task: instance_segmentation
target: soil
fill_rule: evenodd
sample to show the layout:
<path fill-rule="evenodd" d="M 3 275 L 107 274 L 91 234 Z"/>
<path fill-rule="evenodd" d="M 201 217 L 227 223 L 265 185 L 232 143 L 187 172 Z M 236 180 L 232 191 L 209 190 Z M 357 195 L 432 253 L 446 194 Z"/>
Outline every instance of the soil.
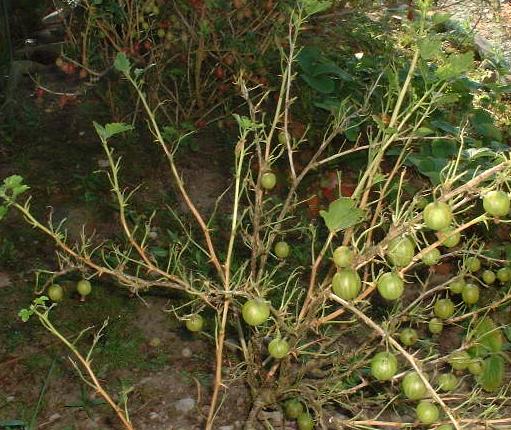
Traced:
<path fill-rule="evenodd" d="M 66 290 L 66 299 L 51 312 L 53 323 L 72 339 L 87 327 L 93 327 L 76 343 L 83 354 L 91 347 L 93 338 L 104 322 L 109 321 L 93 353 L 93 367 L 116 401 L 123 389 L 128 395 L 128 406 L 133 424 L 138 430 L 185 430 L 202 428 L 207 415 L 215 351 L 210 340 L 187 332 L 171 313 L 165 312 L 177 298 L 168 295 L 144 296 L 142 301 L 107 281 L 95 283 L 92 295 L 82 304 L 73 293 L 76 276 L 58 278 Z M 15 214 L 9 214 L 0 227 L 0 428 L 22 428 L 22 424 L 34 423 L 33 429 L 85 430 L 121 428 L 112 412 L 79 377 L 72 364 L 69 351 L 35 321 L 21 322 L 16 313 L 30 304 L 35 290 L 34 274 L 26 268 L 55 268 L 54 247 L 45 237 L 29 228 Z M 101 110 L 101 102 L 91 93 L 62 102 L 62 98 L 51 94 L 38 99 L 33 93 L 34 83 L 26 74 L 17 88 L 17 102 L 13 107 L 12 125 L 0 143 L 0 178 L 19 173 L 30 184 L 33 210 L 43 219 L 51 215 L 54 222 L 64 221 L 70 242 L 78 240 L 84 227 L 86 234 L 96 233 L 96 240 L 114 238 L 121 233 L 105 174 L 97 171 L 105 167 L 106 159 L 91 122 L 111 122 L 109 113 Z M 230 149 L 215 131 L 205 130 L 197 139 L 198 151 L 185 150 L 178 157 L 187 187 L 199 210 L 206 215 L 213 213 L 218 198 L 229 186 Z M 140 184 L 140 189 L 133 201 L 134 208 L 145 209 L 167 204 L 178 212 L 185 210 L 169 178 L 166 163 L 149 142 L 133 141 L 116 142 L 116 155 L 123 157 L 121 178 L 130 190 Z M 226 379 L 227 391 L 214 427 L 226 430 L 241 428 L 250 400 L 246 387 L 237 379 Z M 80 82 L 67 79 L 52 65 L 40 69 L 38 79 L 53 89 L 69 93 L 78 92 Z M 227 353 L 225 366 L 227 375 L 231 360 Z"/>

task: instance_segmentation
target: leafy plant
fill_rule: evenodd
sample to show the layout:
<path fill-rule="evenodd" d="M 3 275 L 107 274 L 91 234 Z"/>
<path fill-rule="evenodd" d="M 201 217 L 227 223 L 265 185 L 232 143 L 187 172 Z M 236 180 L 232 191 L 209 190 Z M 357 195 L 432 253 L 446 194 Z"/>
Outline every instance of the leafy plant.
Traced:
<path fill-rule="evenodd" d="M 313 11 L 323 10 L 327 3 L 309 1 L 299 4 L 290 16 L 289 49 L 282 66 L 278 100 L 270 115 L 262 107 L 267 95 L 257 96 L 240 73 L 236 83 L 247 107 L 245 115 L 235 115 L 239 133 L 233 152 L 232 202 L 224 236 L 220 236 L 192 201 L 175 157 L 184 133 L 164 133 L 146 89 L 146 69 L 138 69 L 126 54 L 118 53 L 114 66 L 136 95 L 146 115 L 149 128 L 168 165 L 175 188 L 188 208 L 187 216 L 166 208 L 178 221 L 181 232 L 169 235 L 168 252 L 156 252 L 150 233 L 154 217 L 149 220 L 128 216 L 133 191 L 125 190 L 119 180 L 121 165 L 110 138 L 131 132 L 131 126 L 122 123 L 94 124 L 109 164 L 108 175 L 124 237 L 120 243 L 96 243 L 84 236 L 81 243 L 70 244 L 61 228 L 42 224 L 31 212 L 29 202 L 20 203 L 19 196 L 27 190 L 19 176 L 5 181 L 2 196 L 5 208 L 14 208 L 33 226 L 53 239 L 60 259 L 86 274 L 87 280 L 99 275 L 112 277 L 138 295 L 153 286 L 178 292 L 184 303 L 174 303 L 170 310 L 191 330 L 208 331 L 215 342 L 215 369 L 206 430 L 213 429 L 222 393 L 230 378 L 223 373 L 227 332 L 237 333 L 239 363 L 253 399 L 246 425 L 247 430 L 256 429 L 260 412 L 298 401 L 304 408 L 293 412 L 299 428 L 310 429 L 317 423 L 332 422 L 340 427 L 371 427 L 390 405 L 403 411 L 415 406 L 418 420 L 429 425 L 445 418 L 457 430 L 472 422 L 487 426 L 503 422 L 482 412 L 469 419 L 457 409 L 477 414 L 476 407 L 490 404 L 482 395 L 446 402 L 431 381 L 437 371 L 469 369 L 475 357 L 483 369 L 474 379 L 483 390 L 494 391 L 506 384 L 501 330 L 487 314 L 511 302 L 509 290 L 491 301 L 482 295 L 478 275 L 482 267 L 500 263 L 482 253 L 482 239 L 469 233 L 503 220 L 475 203 L 492 191 L 504 189 L 504 199 L 509 200 L 511 161 L 507 152 L 485 146 L 485 164 L 476 169 L 461 160 L 466 141 L 466 121 L 445 122 L 446 106 L 452 105 L 452 85 L 462 79 L 472 66 L 472 54 L 445 54 L 435 37 L 427 41 L 435 24 L 430 18 L 428 1 L 418 1 L 419 17 L 410 26 L 408 60 L 390 64 L 367 90 L 362 101 L 345 98 L 329 111 L 329 122 L 305 163 L 296 162 L 305 140 L 291 135 L 289 117 L 294 98 L 294 72 L 300 32 Z M 312 224 L 301 223 L 299 192 L 307 176 L 320 166 L 338 163 L 359 151 L 364 162 L 351 198 L 337 193 L 327 209 L 320 212 L 322 223 Z M 49 322 L 45 296 L 19 314 L 25 320 L 34 315 L 75 354 L 96 389 L 100 389 L 89 361 Z M 338 70 L 318 55 L 303 70 L 314 85 L 327 90 L 339 75 Z M 413 161 L 435 179 L 435 187 L 426 187 L 416 196 L 406 195 L 406 183 L 411 176 L 401 167 Z M 450 278 L 436 285 L 422 265 L 437 266 L 442 263 L 459 264 L 455 285 Z M 453 323 L 464 329 L 461 345 L 443 354 L 436 341 Z M 308 245 L 306 265 L 293 255 L 293 241 Z M 103 398 L 112 406 L 125 427 L 130 429 L 126 411 L 121 411 L 102 390 Z M 342 139 L 355 123 L 364 125 L 358 137 L 350 142 Z M 340 404 L 351 417 L 341 420 L 327 410 Z M 400 336 L 406 329 L 421 330 L 421 342 Z M 442 160 L 442 165 L 423 166 L 420 154 Z M 263 183 L 264 174 L 285 168 L 285 174 Z M 201 324 L 206 310 L 215 314 L 213 327 Z M 200 35 L 209 35 L 209 26 L 203 23 Z M 429 146 L 429 152 L 420 152 L 425 140 Z M 357 419 L 368 411 L 376 417 Z M 394 427 L 411 424 L 383 422 Z M 445 140 L 456 149 L 446 149 Z M 419 403 L 402 402 L 403 397 Z"/>

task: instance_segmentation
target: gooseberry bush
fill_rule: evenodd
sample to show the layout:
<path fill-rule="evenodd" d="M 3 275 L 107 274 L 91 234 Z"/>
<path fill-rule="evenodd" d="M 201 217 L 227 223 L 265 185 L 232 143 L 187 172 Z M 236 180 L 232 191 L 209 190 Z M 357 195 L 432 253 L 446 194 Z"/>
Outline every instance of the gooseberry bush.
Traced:
<path fill-rule="evenodd" d="M 500 315 L 511 303 L 510 270 L 503 255 L 487 249 L 482 237 L 486 231 L 509 223 L 509 182 L 511 163 L 508 152 L 485 150 L 485 168 L 473 171 L 462 162 L 466 138 L 464 126 L 450 139 L 459 149 L 439 174 L 441 181 L 410 196 L 405 186 L 414 173 L 404 168 L 407 159 L 430 135 L 429 118 L 443 108 L 453 86 L 470 71 L 474 61 L 465 54 L 445 54 L 431 31 L 439 17 L 429 14 L 430 3 L 418 0 L 419 15 L 408 27 L 408 44 L 401 49 L 408 58 L 401 70 L 393 63 L 369 87 L 362 103 L 349 97 L 339 100 L 319 141 L 293 138 L 288 131 L 290 110 L 297 98 L 294 63 L 299 52 L 300 31 L 311 17 L 329 6 L 329 2 L 305 0 L 291 13 L 287 51 L 282 51 L 282 67 L 278 101 L 271 115 L 263 108 L 268 93 L 249 87 L 241 74 L 236 83 L 248 109 L 236 117 L 240 133 L 233 152 L 232 205 L 228 240 L 222 239 L 190 198 L 174 155 L 181 142 L 166 140 L 144 91 L 144 69 L 135 68 L 124 53 L 118 53 L 113 66 L 131 86 L 145 110 L 150 130 L 168 163 L 169 172 L 197 227 L 191 230 L 182 216 L 167 207 L 182 225 L 181 238 L 169 243 L 166 261 L 150 253 L 152 219 L 136 225 L 126 216 L 132 193 L 123 190 L 119 177 L 121 166 L 109 139 L 130 131 L 133 126 L 117 123 L 94 125 L 111 167 L 108 173 L 125 238 L 125 244 L 95 244 L 93 238 L 83 237 L 81 243 L 69 244 L 63 227 L 40 223 L 20 196 L 27 188 L 20 177 L 8 177 L 0 189 L 4 213 L 9 207 L 21 212 L 26 221 L 55 240 L 60 264 L 80 271 L 91 281 L 109 275 L 138 296 L 152 287 L 179 291 L 185 301 L 170 309 L 191 332 L 208 331 L 215 339 L 215 373 L 206 428 L 212 430 L 225 387 L 234 380 L 243 379 L 251 392 L 252 408 L 246 419 L 246 430 L 259 429 L 259 417 L 266 410 L 282 410 L 287 420 L 295 420 L 299 429 L 377 428 L 423 425 L 446 429 L 507 425 L 511 422 L 501 412 L 509 385 L 506 349 L 509 324 Z M 361 153 L 367 160 L 351 196 L 340 195 L 321 211 L 319 223 L 306 222 L 300 191 L 305 178 L 324 165 L 336 165 L 354 153 Z M 238 336 L 239 365 L 224 371 L 225 336 Z M 344 132 L 356 122 L 367 124 L 355 143 L 344 139 Z M 297 162 L 297 155 L 307 144 L 315 149 L 305 165 Z M 305 243 L 309 263 L 298 264 L 295 250 Z M 210 267 L 190 264 L 197 251 L 205 255 Z M 47 293 L 57 303 L 61 296 L 54 288 Z M 285 170 L 285 181 L 271 172 Z M 35 310 L 45 306 L 39 297 Z M 82 284 L 82 291 L 89 291 L 90 284 Z M 449 272 L 438 275 L 445 266 Z M 386 162 L 393 153 L 391 166 Z"/>

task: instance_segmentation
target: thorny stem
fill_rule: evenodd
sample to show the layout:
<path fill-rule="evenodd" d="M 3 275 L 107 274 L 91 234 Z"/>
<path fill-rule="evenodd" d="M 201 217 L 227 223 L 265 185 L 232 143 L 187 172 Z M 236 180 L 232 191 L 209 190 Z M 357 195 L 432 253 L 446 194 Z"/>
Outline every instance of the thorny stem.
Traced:
<path fill-rule="evenodd" d="M 47 314 L 42 313 L 35 309 L 34 312 L 36 314 L 43 325 L 45 327 L 65 345 L 76 357 L 85 369 L 90 378 L 92 383 L 99 395 L 101 395 L 114 411 L 123 425 L 128 430 L 135 430 L 127 417 L 102 386 L 95 374 L 90 365 L 90 361 L 83 357 L 73 344 L 72 344 L 55 328 L 49 320 Z"/>
<path fill-rule="evenodd" d="M 424 373 L 419 366 L 418 361 L 411 355 L 391 336 L 380 326 L 371 319 L 364 313 L 348 302 L 331 293 L 329 298 L 341 304 L 380 335 L 385 340 L 389 342 L 394 348 L 400 352 L 403 357 L 407 360 L 417 373 L 435 401 L 440 405 L 447 415 L 454 426 L 456 430 L 462 430 L 458 422 L 450 408 L 445 403 L 437 393 L 435 389 L 432 387 Z"/>
<path fill-rule="evenodd" d="M 204 220 L 190 198 L 185 188 L 175 164 L 173 154 L 165 142 L 160 130 L 153 112 L 149 106 L 146 98 L 139 86 L 131 76 L 129 72 L 126 72 L 125 75 L 135 89 L 142 103 L 149 118 L 153 132 L 159 144 L 165 153 L 170 169 L 181 195 L 189 209 L 199 225 L 205 238 L 208 249 L 210 259 L 216 270 L 221 280 L 224 281 L 225 277 L 223 269 L 217 256 L 209 230 Z"/>
<path fill-rule="evenodd" d="M 227 295 L 225 296 L 222 313 L 222 317 L 216 343 L 216 363 L 214 387 L 206 425 L 206 430 L 211 430 L 216 413 L 216 406 L 220 390 L 222 386 L 222 373 L 223 351 L 230 301 L 228 294 L 230 290 L 231 267 L 234 245 L 238 223 L 239 202 L 241 193 L 242 169 L 244 161 L 245 151 L 246 131 L 241 137 L 237 147 L 237 166 L 235 182 L 235 192 L 233 209 L 232 214 L 231 231 L 224 268 L 225 273 L 224 282 L 224 289 Z"/>
<path fill-rule="evenodd" d="M 336 233 L 330 232 L 320 252 L 312 265 L 310 278 L 309 285 L 306 297 L 302 306 L 302 308 L 298 317 L 298 321 L 301 321 L 304 317 L 308 310 L 312 297 L 316 282 L 317 272 L 320 266 L 324 256 L 330 245 Z"/>
<path fill-rule="evenodd" d="M 38 229 L 53 239 L 58 247 L 76 260 L 96 271 L 98 275 L 107 274 L 118 280 L 125 285 L 134 287 L 138 290 L 140 288 L 148 288 L 151 286 L 164 286 L 186 291 L 188 291 L 188 284 L 179 278 L 171 275 L 167 276 L 172 282 L 145 281 L 135 276 L 131 276 L 119 271 L 113 270 L 95 263 L 89 258 L 78 253 L 71 248 L 53 231 L 39 222 L 30 212 L 27 205 L 23 206 L 17 203 L 13 202 L 13 206 L 20 212 L 21 212 L 29 224 Z"/>
<path fill-rule="evenodd" d="M 392 239 L 404 234 L 411 229 L 412 226 L 420 222 L 423 214 L 418 214 L 408 222 L 393 230 L 379 243 L 370 248 L 365 252 L 363 257 L 358 262 L 357 269 L 359 269 L 374 259 L 378 254 L 382 254 Z M 461 194 L 477 189 L 478 185 L 494 175 L 511 167 L 511 161 L 507 160 L 481 173 L 463 185 L 441 196 L 438 201 L 447 201 Z M 315 325 L 319 326 L 338 317 L 344 313 L 346 309 L 340 308 L 316 321 Z M 353 302 L 357 302 L 366 299 L 377 287 L 373 284 L 359 295 Z"/>
<path fill-rule="evenodd" d="M 414 256 L 411 263 L 407 266 L 403 268 L 399 271 L 399 275 L 402 277 L 408 270 L 426 254 L 432 250 L 442 245 L 445 238 L 441 238 L 436 241 L 430 245 L 424 248 L 418 253 Z M 466 229 L 486 219 L 486 215 L 483 214 L 460 226 L 450 232 L 446 237 L 449 237 Z"/>

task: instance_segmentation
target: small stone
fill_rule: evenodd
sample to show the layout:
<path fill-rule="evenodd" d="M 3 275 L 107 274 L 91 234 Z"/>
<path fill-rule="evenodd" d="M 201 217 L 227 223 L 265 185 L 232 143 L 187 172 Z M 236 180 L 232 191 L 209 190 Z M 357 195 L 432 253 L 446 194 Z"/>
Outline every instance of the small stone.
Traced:
<path fill-rule="evenodd" d="M 102 168 L 105 168 L 109 166 L 109 161 L 106 159 L 99 159 L 97 162 L 98 166 Z"/>
<path fill-rule="evenodd" d="M 193 352 L 190 348 L 186 347 L 184 347 L 181 351 L 181 355 L 185 358 L 191 358 L 193 354 Z"/>
<path fill-rule="evenodd" d="M 234 430 L 234 426 L 232 425 L 225 425 L 227 426 L 223 426 L 219 427 L 219 430 Z"/>
<path fill-rule="evenodd" d="M 155 420 L 159 418 L 159 414 L 155 412 L 150 412 L 149 415 L 149 419 L 151 420 Z"/>
<path fill-rule="evenodd" d="M 53 422 L 61 418 L 61 415 L 59 413 L 55 413 L 51 415 L 48 419 L 49 422 Z"/>
<path fill-rule="evenodd" d="M 161 339 L 157 337 L 153 337 L 149 342 L 149 345 L 154 348 L 159 347 L 161 344 Z"/>
<path fill-rule="evenodd" d="M 175 409 L 181 412 L 185 413 L 189 412 L 195 408 L 196 402 L 193 398 L 183 398 L 185 399 L 181 399 L 174 403 L 174 405 Z"/>
<path fill-rule="evenodd" d="M 10 403 L 15 401 L 16 400 L 15 396 L 8 396 L 6 399 L 6 401 Z"/>

